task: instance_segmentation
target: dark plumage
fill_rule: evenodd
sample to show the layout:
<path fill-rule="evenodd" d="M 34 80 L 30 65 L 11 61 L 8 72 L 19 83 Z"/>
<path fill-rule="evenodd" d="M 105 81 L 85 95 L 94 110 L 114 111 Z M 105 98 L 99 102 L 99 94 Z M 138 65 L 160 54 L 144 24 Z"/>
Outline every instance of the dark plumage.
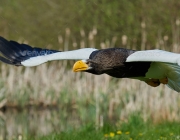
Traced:
<path fill-rule="evenodd" d="M 104 49 L 95 51 L 92 53 L 87 61 L 88 65 L 93 68 L 85 71 L 90 73 L 97 74 L 97 75 L 105 73 L 111 76 L 118 78 L 128 78 L 145 76 L 145 75 L 148 70 L 150 66 L 151 62 L 126 62 L 127 57 L 136 51 L 122 48 L 107 48 L 109 49 Z"/>
<path fill-rule="evenodd" d="M 6 57 L 0 57 L 0 61 L 4 62 L 5 63 L 14 65 L 19 66 L 23 65 L 21 63 L 21 62 L 26 60 L 30 58 L 39 56 L 46 55 L 58 52 L 60 51 L 55 50 L 51 50 L 39 48 L 33 48 L 30 46 L 26 44 L 19 44 L 18 42 L 12 41 L 8 41 L 2 37 L 0 37 L 0 52 Z"/>

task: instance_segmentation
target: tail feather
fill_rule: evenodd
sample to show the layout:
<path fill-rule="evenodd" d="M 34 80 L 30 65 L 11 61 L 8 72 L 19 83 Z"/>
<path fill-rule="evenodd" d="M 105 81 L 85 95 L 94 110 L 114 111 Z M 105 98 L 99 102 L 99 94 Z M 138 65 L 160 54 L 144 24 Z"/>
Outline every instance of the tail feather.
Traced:
<path fill-rule="evenodd" d="M 169 88 L 178 92 L 180 92 L 180 82 L 178 83 L 177 83 L 174 81 L 170 79 L 168 79 L 168 84 L 167 85 Z"/>
<path fill-rule="evenodd" d="M 2 57 L 1 55 L 0 60 L 1 61 L 8 64 L 17 65 L 22 65 L 21 62 L 33 57 L 40 56 L 53 53 L 60 52 L 56 50 L 51 50 L 38 48 L 34 48 L 26 44 L 20 44 L 17 42 L 13 41 L 9 41 L 5 39 L 2 37 L 0 37 L 0 50 L 1 54 L 5 57 Z"/>
<path fill-rule="evenodd" d="M 168 65 L 171 70 L 170 71 L 167 75 L 168 81 L 168 82 L 167 86 L 172 89 L 178 92 L 180 92 L 180 66 L 176 64 L 166 63 L 166 65 Z"/>

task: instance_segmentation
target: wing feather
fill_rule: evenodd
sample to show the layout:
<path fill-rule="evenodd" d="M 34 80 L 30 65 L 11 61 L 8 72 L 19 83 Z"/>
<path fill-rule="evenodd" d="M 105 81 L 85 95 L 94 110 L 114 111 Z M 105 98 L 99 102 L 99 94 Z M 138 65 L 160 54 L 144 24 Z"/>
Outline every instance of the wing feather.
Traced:
<path fill-rule="evenodd" d="M 98 49 L 90 48 L 82 48 L 84 49 L 72 50 L 73 51 L 58 52 L 46 55 L 34 57 L 31 57 L 31 58 L 21 62 L 22 65 L 25 66 L 29 67 L 30 66 L 35 66 L 39 65 L 48 61 L 57 60 L 74 60 L 89 59 L 90 54 L 94 51 Z"/>
<path fill-rule="evenodd" d="M 0 56 L 0 61 L 1 61 L 8 64 L 17 65 L 21 65 L 29 67 L 31 66 L 35 66 L 39 65 L 48 61 L 57 60 L 73 60 L 88 59 L 91 53 L 98 49 L 90 48 L 85 48 L 77 50 L 62 52 L 55 50 L 44 49 L 35 47 L 34 48 L 26 44 L 20 44 L 17 42 L 13 41 L 9 41 L 5 39 L 2 37 L 0 37 L 0 51 L 4 57 Z"/>
<path fill-rule="evenodd" d="M 128 57 L 126 60 L 126 62 L 129 62 L 144 61 L 160 62 L 175 63 L 179 65 L 180 65 L 180 54 L 169 52 L 161 50 L 148 50 L 144 51 L 137 51 L 129 56 Z"/>
<path fill-rule="evenodd" d="M 146 78 L 149 78 L 160 79 L 164 77 L 166 77 L 168 78 L 168 82 L 167 86 L 172 89 L 178 92 L 180 92 L 180 54 L 169 52 L 161 50 L 149 50 L 145 51 L 138 51 L 130 55 L 126 60 L 126 62 L 130 62 L 149 61 L 154 63 L 151 63 L 151 66 L 146 74 Z"/>

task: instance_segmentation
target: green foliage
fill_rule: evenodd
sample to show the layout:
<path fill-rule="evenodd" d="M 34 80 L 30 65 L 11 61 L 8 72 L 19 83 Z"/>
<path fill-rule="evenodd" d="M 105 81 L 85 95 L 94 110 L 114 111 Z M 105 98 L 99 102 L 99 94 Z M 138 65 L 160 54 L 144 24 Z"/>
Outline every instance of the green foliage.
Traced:
<path fill-rule="evenodd" d="M 37 46 L 47 47 L 43 45 L 51 44 L 55 48 L 60 48 L 57 40 L 57 36 L 60 35 L 64 36 L 66 28 L 70 28 L 71 30 L 72 37 L 70 37 L 70 42 L 77 41 L 79 46 L 82 37 L 79 32 L 82 28 L 85 32 L 85 38 L 87 39 L 90 31 L 92 30 L 93 26 L 97 28 L 98 33 L 98 37 L 96 39 L 97 44 L 94 46 L 99 47 L 99 44 L 107 39 L 111 40 L 115 35 L 117 38 L 116 46 L 121 46 L 121 39 L 122 35 L 127 35 L 129 44 L 133 44 L 139 49 L 141 44 L 143 35 L 142 34 L 142 29 L 141 24 L 144 22 L 146 26 L 145 30 L 147 33 L 146 41 L 146 45 L 154 47 L 157 41 L 157 38 L 163 38 L 166 34 L 169 38 L 168 45 L 172 44 L 173 40 L 172 39 L 176 34 L 176 21 L 179 17 L 180 13 L 179 6 L 180 6 L 180 2 L 175 0 L 171 1 L 167 0 L 152 1 L 144 0 L 138 0 L 134 1 L 130 0 L 115 0 L 111 1 L 107 0 L 93 0 L 89 1 L 85 0 L 70 0 L 66 1 L 62 0 L 52 0 L 54 1 L 43 0 L 33 1 L 13 0 L 0 1 L 0 35 L 3 36 L 8 37 L 8 39 L 12 39 L 17 40 L 21 38 L 21 40 L 28 40 L 30 44 Z M 89 45 L 87 41 L 87 48 Z"/>
<path fill-rule="evenodd" d="M 150 140 L 170 140 L 179 139 L 180 131 L 179 123 L 171 122 L 165 122 L 161 124 L 157 124 L 155 125 L 150 122 L 144 122 L 142 118 L 137 115 L 133 115 L 129 118 L 128 122 L 124 122 L 120 125 L 114 126 L 116 125 L 109 124 L 105 124 L 102 128 L 96 129 L 93 125 L 89 125 L 83 126 L 80 128 L 76 130 L 72 130 L 64 132 L 62 132 L 58 134 L 53 134 L 51 135 L 38 138 L 40 140 L 51 140 L 59 140 L 57 139 L 66 140 L 92 140 L 90 139 L 99 140 L 112 140 L 110 139 L 117 140 L 121 139 L 124 140 L 145 140 L 143 139 Z"/>

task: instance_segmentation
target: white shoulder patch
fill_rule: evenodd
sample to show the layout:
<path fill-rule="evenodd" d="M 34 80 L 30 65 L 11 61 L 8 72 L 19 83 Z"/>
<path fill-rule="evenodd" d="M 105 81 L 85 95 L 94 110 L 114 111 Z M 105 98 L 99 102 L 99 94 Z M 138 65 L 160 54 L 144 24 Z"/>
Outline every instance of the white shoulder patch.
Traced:
<path fill-rule="evenodd" d="M 132 54 L 127 58 L 126 62 L 144 61 L 160 62 L 175 63 L 179 65 L 180 65 L 180 54 L 169 52 L 161 50 L 146 50 L 144 51 L 138 51 Z"/>

